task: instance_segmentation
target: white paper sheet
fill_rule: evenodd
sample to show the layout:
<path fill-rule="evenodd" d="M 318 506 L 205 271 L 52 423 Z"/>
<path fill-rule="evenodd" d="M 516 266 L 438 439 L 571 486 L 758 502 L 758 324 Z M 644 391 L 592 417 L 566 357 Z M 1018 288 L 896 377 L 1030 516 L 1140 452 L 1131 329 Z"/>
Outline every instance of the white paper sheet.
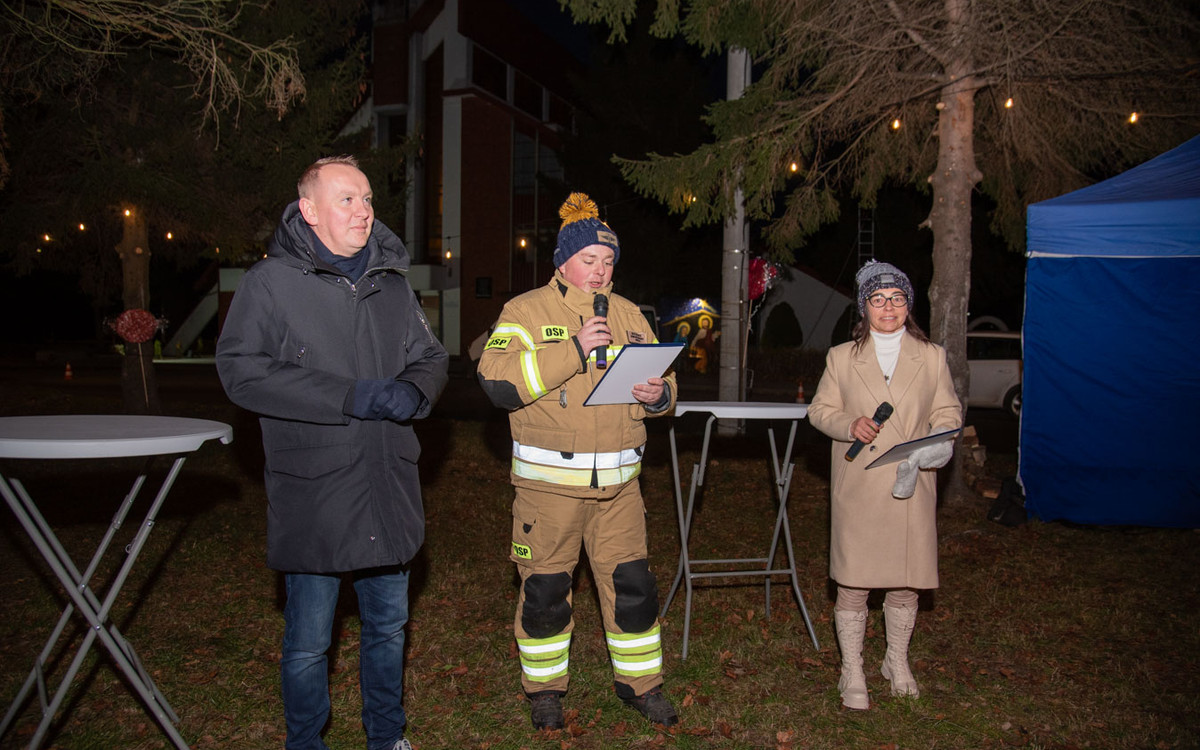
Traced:
<path fill-rule="evenodd" d="M 661 377 L 684 348 L 684 343 L 660 343 L 656 344 L 626 344 L 609 364 L 602 378 L 585 401 L 585 406 L 612 404 L 635 403 L 636 399 L 632 396 L 632 387 L 637 384 L 644 384 L 652 377 Z"/>

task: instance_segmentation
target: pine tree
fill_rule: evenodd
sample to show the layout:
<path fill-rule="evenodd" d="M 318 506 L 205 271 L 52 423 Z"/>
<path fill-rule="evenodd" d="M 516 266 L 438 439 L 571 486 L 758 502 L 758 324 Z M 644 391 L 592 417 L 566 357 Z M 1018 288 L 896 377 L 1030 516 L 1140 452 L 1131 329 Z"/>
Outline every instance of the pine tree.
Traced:
<path fill-rule="evenodd" d="M 713 104 L 706 115 L 715 139 L 690 153 L 618 160 L 626 178 L 641 192 L 684 214 L 688 225 L 718 222 L 733 214 L 735 187 L 744 191 L 747 216 L 765 226 L 763 237 L 773 259 L 786 262 L 804 237 L 838 216 L 844 190 L 868 208 L 886 183 L 909 183 L 931 192 L 932 208 L 923 225 L 932 231 L 931 337 L 946 347 L 957 390 L 965 403 L 968 382 L 965 337 L 970 290 L 971 204 L 977 190 L 995 201 L 992 226 L 1015 250 L 1023 246 L 1024 206 L 1106 177 L 1176 145 L 1200 130 L 1200 20 L 1196 4 L 1187 0 L 1135 3 L 1107 0 L 687 0 L 656 0 L 654 31 L 663 36 L 680 34 L 708 54 L 739 46 L 751 52 L 756 77 L 741 99 Z M 578 20 L 607 24 L 616 43 L 639 11 L 639 0 L 559 0 Z"/>

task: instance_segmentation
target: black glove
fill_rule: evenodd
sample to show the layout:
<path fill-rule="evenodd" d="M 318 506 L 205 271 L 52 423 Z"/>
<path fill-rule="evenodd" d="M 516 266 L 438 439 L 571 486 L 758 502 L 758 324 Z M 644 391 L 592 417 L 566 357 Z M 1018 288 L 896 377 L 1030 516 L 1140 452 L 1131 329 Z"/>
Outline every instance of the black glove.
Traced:
<path fill-rule="evenodd" d="M 388 419 L 396 421 L 404 421 L 412 418 L 423 402 L 423 395 L 414 385 L 406 381 L 390 379 L 375 380 L 363 379 L 356 382 L 353 394 L 353 402 L 350 415 L 363 420 L 379 420 Z"/>

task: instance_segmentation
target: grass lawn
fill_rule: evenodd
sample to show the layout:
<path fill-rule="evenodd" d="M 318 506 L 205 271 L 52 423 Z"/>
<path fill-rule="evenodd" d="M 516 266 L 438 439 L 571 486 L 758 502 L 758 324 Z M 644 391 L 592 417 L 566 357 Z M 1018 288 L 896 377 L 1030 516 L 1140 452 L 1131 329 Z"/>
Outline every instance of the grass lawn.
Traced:
<path fill-rule="evenodd" d="M 939 518 L 942 587 L 922 598 L 911 654 L 922 697 L 893 699 L 877 669 L 885 647 L 879 603 L 873 599 L 865 654 L 873 708 L 858 713 L 841 708 L 836 688 L 839 667 L 828 578 L 828 442 L 812 435 L 799 441 L 789 507 L 800 581 L 822 648 L 814 650 L 785 579 L 772 587 L 771 618 L 764 617 L 762 582 L 725 579 L 696 588 L 688 660 L 681 660 L 682 595 L 663 618 L 668 693 L 680 711 L 681 723 L 667 732 L 653 728 L 615 699 L 590 574 L 577 574 L 574 596 L 576 624 L 567 730 L 537 734 L 529 726 L 511 626 L 517 579 L 507 557 L 509 538 L 508 434 L 505 421 L 433 418 L 420 425 L 428 539 L 414 566 L 406 684 L 409 737 L 418 748 L 796 748 L 1196 748 L 1200 744 L 1200 537 L 1193 530 L 1085 528 L 1034 521 L 1012 529 L 985 520 L 989 500 L 971 496 L 943 504 Z M 264 566 L 265 510 L 257 422 L 209 390 L 163 395 L 167 413 L 216 419 L 235 425 L 233 445 L 207 444 L 188 461 L 114 610 L 117 622 L 180 717 L 179 731 L 194 749 L 282 748 L 284 733 L 277 675 L 282 603 L 280 577 Z M 764 435 L 753 434 L 715 445 L 692 541 L 693 557 L 759 556 L 766 548 L 774 515 Z M 0 514 L 0 702 L 6 705 L 21 685 L 64 602 L 46 566 L 7 509 Z M 4 475 L 20 477 L 70 550 L 85 558 L 104 531 L 141 460 L 4 463 Z M 67 750 L 167 748 L 169 744 L 110 663 L 93 651 L 43 747 Z M 333 712 L 326 742 L 335 750 L 364 747 L 357 679 L 358 624 L 349 587 L 336 622 L 330 676 Z M 652 433 L 643 478 L 653 565 L 664 597 L 680 554 L 667 437 L 660 424 Z M 5 384 L 2 414 L 117 412 L 120 392 Z M 39 716 L 35 697 L 0 742 L 0 748 L 25 747 Z M 82 635 L 75 625 L 48 666 L 61 675 Z M 987 470 L 998 476 L 1013 474 L 1015 457 L 990 451 Z M 699 436 L 691 430 L 680 439 L 684 472 L 697 459 Z M 136 524 L 131 517 L 112 550 L 122 547 Z M 117 568 L 113 561 L 96 575 L 101 582 Z"/>

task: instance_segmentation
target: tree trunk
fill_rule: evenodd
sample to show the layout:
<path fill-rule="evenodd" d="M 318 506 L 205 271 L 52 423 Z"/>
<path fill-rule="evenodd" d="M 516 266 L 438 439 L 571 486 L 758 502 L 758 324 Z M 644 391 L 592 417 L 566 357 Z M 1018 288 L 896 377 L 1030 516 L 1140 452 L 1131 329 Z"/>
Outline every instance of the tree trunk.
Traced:
<path fill-rule="evenodd" d="M 947 83 L 942 90 L 938 129 L 939 142 L 937 167 L 931 178 L 933 205 L 929 219 L 933 235 L 933 277 L 929 292 L 931 311 L 931 338 L 945 348 L 956 391 L 964 408 L 969 385 L 969 370 L 966 355 L 966 331 L 971 283 L 971 203 L 974 186 L 982 179 L 975 158 L 973 134 L 974 128 L 974 98 L 977 82 L 968 74 L 973 65 L 964 53 L 946 65 Z M 967 0 L 945 0 L 951 27 L 969 28 L 969 6 Z M 952 495 L 962 488 L 962 451 L 957 449 L 951 472 Z"/>
<path fill-rule="evenodd" d="M 731 402 L 744 400 L 743 360 L 745 332 L 744 282 L 748 260 L 748 233 L 745 218 L 743 193 L 740 185 L 733 185 L 736 203 L 734 214 L 726 219 L 724 229 L 722 263 L 722 288 L 718 374 L 719 400 Z M 731 47 L 727 54 L 727 98 L 731 100 L 741 98 L 750 78 L 750 61 L 746 49 Z M 729 436 L 741 429 L 738 420 L 718 420 L 718 434 Z"/>
<path fill-rule="evenodd" d="M 123 282 L 123 309 L 148 309 L 149 291 L 149 262 L 148 227 L 144 215 L 133 206 L 124 206 L 123 237 L 115 249 L 121 261 Z M 124 342 L 125 352 L 122 369 L 122 394 L 125 411 L 131 414 L 161 414 L 161 408 L 153 364 L 153 341 L 142 343 Z"/>
<path fill-rule="evenodd" d="M 724 231 L 724 250 L 722 256 L 722 289 L 719 352 L 719 401 L 732 402 L 744 400 L 743 387 L 743 360 L 745 331 L 744 280 L 748 258 L 747 247 L 747 230 L 741 188 L 735 190 L 737 198 L 736 215 L 726 220 Z M 718 434 L 729 436 L 738 430 L 738 420 L 723 420 L 718 421 Z"/>
<path fill-rule="evenodd" d="M 973 188 L 980 176 L 975 164 L 972 131 L 974 104 L 970 82 L 966 81 L 956 90 L 949 86 L 942 97 L 945 104 L 939 119 L 939 157 L 932 183 L 933 206 L 929 220 L 933 235 L 933 276 L 929 291 L 931 310 L 931 339 L 945 347 L 957 394 L 965 401 L 969 375 L 966 358 L 965 336 L 970 285 L 971 249 L 971 203 Z"/>

